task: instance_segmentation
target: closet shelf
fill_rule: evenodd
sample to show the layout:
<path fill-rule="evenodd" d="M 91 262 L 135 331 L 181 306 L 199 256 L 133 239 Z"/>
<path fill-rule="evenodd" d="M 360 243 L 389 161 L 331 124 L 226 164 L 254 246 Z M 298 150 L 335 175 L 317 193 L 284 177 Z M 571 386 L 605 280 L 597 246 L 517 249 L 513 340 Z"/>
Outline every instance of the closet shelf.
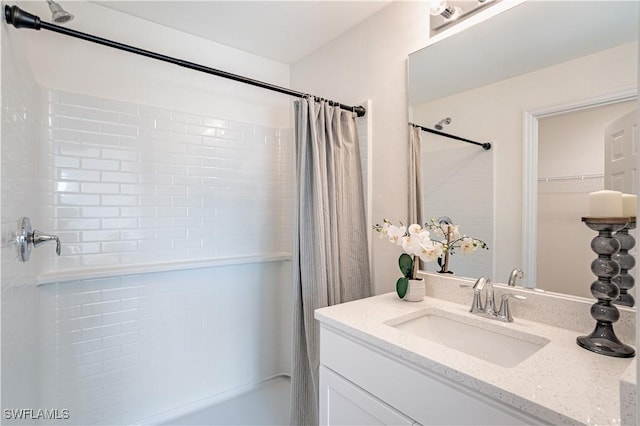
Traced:
<path fill-rule="evenodd" d="M 153 273 L 195 269 L 213 267 L 286 261 L 292 260 L 291 252 L 274 252 L 270 253 L 244 256 L 220 257 L 190 260 L 137 264 L 100 266 L 100 267 L 77 268 L 65 270 L 51 271 L 39 275 L 36 282 L 37 286 L 48 284 L 90 279 L 109 278 Z"/>

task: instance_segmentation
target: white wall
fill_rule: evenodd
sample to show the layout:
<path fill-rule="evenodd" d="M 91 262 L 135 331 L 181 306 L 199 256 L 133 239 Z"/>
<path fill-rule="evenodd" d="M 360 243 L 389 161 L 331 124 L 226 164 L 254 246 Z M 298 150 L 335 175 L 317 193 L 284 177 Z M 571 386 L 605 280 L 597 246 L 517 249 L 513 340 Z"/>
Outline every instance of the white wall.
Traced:
<path fill-rule="evenodd" d="M 428 11 L 423 2 L 400 2 L 396 1 L 368 19 L 300 61 L 291 66 L 291 86 L 332 98 L 344 103 L 357 103 L 365 99 L 372 99 L 372 108 L 368 113 L 373 121 L 372 135 L 373 141 L 372 154 L 373 180 L 372 214 L 374 223 L 381 223 L 383 218 L 395 221 L 406 221 L 408 206 L 408 142 L 406 81 L 406 66 L 408 54 L 425 45 L 429 35 L 429 18 Z M 378 238 L 374 238 L 373 247 L 374 292 L 378 294 L 394 290 L 399 271 L 397 266 L 398 248 Z"/>
<path fill-rule="evenodd" d="M 23 263 L 17 260 L 16 247 L 9 242 L 16 229 L 18 217 L 28 216 L 37 221 L 36 195 L 37 177 L 33 161 L 37 153 L 38 89 L 22 52 L 25 46 L 25 35 L 15 33 L 2 24 L 0 35 L 2 46 L 2 71 L 1 169 L 2 215 L 1 286 L 0 290 L 2 382 L 0 389 L 2 408 L 36 408 L 38 378 L 37 361 L 38 346 L 37 321 L 37 294 L 35 286 L 36 271 L 33 263 Z M 30 420 L 14 422 L 18 424 L 31 424 Z"/>
<path fill-rule="evenodd" d="M 414 118 L 416 122 L 435 123 L 444 115 L 454 117 L 455 127 L 449 126 L 448 131 L 478 140 L 492 142 L 494 151 L 496 208 L 495 212 L 496 234 L 494 255 L 496 260 L 496 280 L 505 282 L 512 268 L 521 265 L 522 165 L 522 112 L 564 105 L 633 87 L 637 79 L 637 43 L 631 43 L 551 67 L 414 107 Z"/>

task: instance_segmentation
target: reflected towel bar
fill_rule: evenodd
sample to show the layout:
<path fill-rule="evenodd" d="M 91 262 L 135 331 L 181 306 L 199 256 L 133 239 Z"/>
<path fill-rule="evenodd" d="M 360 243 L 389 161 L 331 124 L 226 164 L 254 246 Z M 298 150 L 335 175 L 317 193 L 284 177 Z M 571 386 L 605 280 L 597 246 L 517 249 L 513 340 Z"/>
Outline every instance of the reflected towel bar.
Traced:
<path fill-rule="evenodd" d="M 436 130 L 431 129 L 423 126 L 412 123 L 408 124 L 418 128 L 424 131 L 456 140 L 476 145 L 481 146 L 485 150 L 490 150 L 492 146 L 491 143 L 485 142 L 487 143 L 482 143 L 471 140 L 454 135 Z"/>

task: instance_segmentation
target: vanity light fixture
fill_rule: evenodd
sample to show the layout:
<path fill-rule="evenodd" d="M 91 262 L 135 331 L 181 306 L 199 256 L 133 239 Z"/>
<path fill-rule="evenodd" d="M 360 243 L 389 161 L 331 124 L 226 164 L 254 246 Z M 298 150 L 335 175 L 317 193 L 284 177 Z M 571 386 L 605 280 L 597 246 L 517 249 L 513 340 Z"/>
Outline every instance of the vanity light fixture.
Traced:
<path fill-rule="evenodd" d="M 461 9 L 457 7 L 453 7 L 449 5 L 447 0 L 432 0 L 429 5 L 430 14 L 433 16 L 442 16 L 445 20 L 449 20 L 454 19 L 461 14 Z"/>
<path fill-rule="evenodd" d="M 428 4 L 430 16 L 430 27 L 432 36 L 443 29 L 448 28 L 476 13 L 501 1 L 502 0 L 429 0 Z"/>

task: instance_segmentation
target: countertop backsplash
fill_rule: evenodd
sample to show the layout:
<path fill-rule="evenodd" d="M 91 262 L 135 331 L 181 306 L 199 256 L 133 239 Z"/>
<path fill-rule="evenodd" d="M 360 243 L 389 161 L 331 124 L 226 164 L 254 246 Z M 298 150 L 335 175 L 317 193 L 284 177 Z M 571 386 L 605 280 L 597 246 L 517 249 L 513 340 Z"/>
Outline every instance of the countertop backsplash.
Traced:
<path fill-rule="evenodd" d="M 519 287 L 508 287 L 504 284 L 498 284 L 494 283 L 495 297 L 497 301 L 503 293 L 513 293 L 525 296 L 528 300 L 512 300 L 510 307 L 515 322 L 521 318 L 587 334 L 594 330 L 595 320 L 591 317 L 590 308 L 596 299 L 592 300 L 550 292 L 545 292 Z M 446 276 L 436 273 L 420 273 L 426 280 L 426 296 L 432 297 L 470 306 L 473 298 L 473 292 L 470 287 L 474 284 L 474 280 L 450 276 Z M 613 326 L 617 336 L 623 342 L 635 347 L 635 310 L 630 308 L 617 306 L 620 312 L 620 318 Z M 460 287 L 464 285 L 470 288 Z"/>

